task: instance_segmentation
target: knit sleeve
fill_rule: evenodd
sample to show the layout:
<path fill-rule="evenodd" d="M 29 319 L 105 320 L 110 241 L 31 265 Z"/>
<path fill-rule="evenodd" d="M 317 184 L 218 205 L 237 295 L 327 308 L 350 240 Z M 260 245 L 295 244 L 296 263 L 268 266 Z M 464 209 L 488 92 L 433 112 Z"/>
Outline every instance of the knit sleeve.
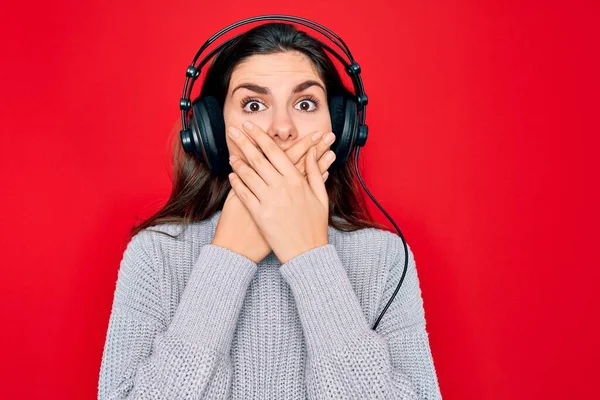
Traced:
<path fill-rule="evenodd" d="M 201 249 L 172 320 L 167 322 L 162 302 L 159 264 L 150 233 L 143 231 L 132 238 L 125 251 L 120 265 L 102 359 L 98 387 L 98 399 L 226 399 L 230 395 L 233 370 L 229 352 L 236 324 L 246 291 L 257 266 L 253 261 L 237 253 L 212 244 L 204 245 Z"/>
<path fill-rule="evenodd" d="M 295 299 L 307 347 L 307 365 L 305 375 L 305 382 L 309 399 L 349 398 L 348 399 L 442 399 L 429 345 L 428 334 L 426 330 L 423 303 L 414 258 L 410 249 L 406 276 L 400 289 L 374 332 L 369 325 L 343 265 L 334 246 L 327 244 L 301 254 L 281 266 L 282 277 L 289 283 Z M 387 275 L 384 292 L 378 307 L 378 316 L 396 288 L 404 267 L 404 250 L 402 246 Z M 396 252 L 399 246 L 396 242 L 391 246 Z"/>

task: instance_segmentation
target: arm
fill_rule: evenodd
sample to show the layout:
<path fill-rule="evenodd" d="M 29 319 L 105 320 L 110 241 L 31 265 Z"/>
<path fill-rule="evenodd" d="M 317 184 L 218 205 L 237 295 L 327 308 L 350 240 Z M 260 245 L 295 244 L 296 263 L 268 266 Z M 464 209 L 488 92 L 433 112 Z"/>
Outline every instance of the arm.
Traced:
<path fill-rule="evenodd" d="M 243 256 L 212 244 L 203 245 L 186 286 L 177 309 L 171 322 L 167 324 L 163 310 L 158 277 L 159 270 L 153 260 L 157 260 L 151 235 L 143 231 L 132 238 L 125 251 L 119 270 L 100 371 L 98 390 L 98 399 L 226 399 L 229 395 L 232 376 L 232 366 L 228 355 L 237 321 L 249 283 L 257 267 L 255 263 Z"/>
<path fill-rule="evenodd" d="M 329 244 L 308 251 L 289 261 L 281 267 L 281 273 L 292 289 L 303 328 L 308 356 L 305 380 L 309 399 L 347 398 L 356 399 L 384 398 L 389 399 L 441 399 L 438 383 L 426 331 L 423 305 L 415 263 L 410 249 L 406 276 L 401 288 L 374 332 L 369 325 L 343 265 L 334 246 Z M 404 248 L 400 245 L 399 253 L 393 262 L 377 312 L 378 316 L 397 286 L 404 266 Z"/>

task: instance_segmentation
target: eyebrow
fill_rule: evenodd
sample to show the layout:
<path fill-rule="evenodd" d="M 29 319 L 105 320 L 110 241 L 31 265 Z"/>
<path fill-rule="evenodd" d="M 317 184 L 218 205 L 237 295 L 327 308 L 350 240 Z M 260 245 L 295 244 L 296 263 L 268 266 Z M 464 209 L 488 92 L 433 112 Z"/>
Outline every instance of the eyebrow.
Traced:
<path fill-rule="evenodd" d="M 232 91 L 232 95 L 237 90 L 241 88 L 245 88 L 254 92 L 265 95 L 271 95 L 271 92 L 269 88 L 261 86 L 251 83 L 244 83 L 239 85 Z M 326 93 L 325 87 L 317 81 L 313 80 L 307 80 L 297 85 L 292 91 L 292 93 L 296 93 L 301 92 L 313 86 L 318 86 Z"/>

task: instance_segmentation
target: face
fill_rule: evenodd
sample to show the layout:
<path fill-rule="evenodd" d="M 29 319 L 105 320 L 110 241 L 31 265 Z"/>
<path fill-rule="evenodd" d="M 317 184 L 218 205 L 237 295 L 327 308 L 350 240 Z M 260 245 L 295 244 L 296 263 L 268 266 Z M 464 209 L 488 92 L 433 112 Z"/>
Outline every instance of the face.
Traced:
<path fill-rule="evenodd" d="M 309 58 L 300 52 L 284 52 L 273 54 L 252 56 L 237 65 L 232 72 L 227 95 L 224 104 L 224 117 L 226 128 L 232 124 L 243 132 L 242 125 L 244 121 L 249 120 L 263 129 L 281 149 L 285 151 L 302 138 L 316 131 L 326 133 L 331 131 L 331 123 L 324 83 L 319 76 Z M 227 135 L 226 137 L 229 153 L 234 154 L 247 161 L 241 150 Z"/>

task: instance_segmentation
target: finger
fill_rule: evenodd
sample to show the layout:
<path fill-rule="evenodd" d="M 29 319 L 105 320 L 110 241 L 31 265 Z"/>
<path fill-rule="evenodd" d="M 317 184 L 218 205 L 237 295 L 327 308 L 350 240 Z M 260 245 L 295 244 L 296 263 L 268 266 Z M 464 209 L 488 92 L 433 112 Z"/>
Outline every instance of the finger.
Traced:
<path fill-rule="evenodd" d="M 292 162 L 292 163 L 297 164 L 304 156 L 309 148 L 319 142 L 319 141 L 323 136 L 322 132 L 316 131 L 308 135 L 307 135 L 288 149 L 285 152 L 288 157 Z"/>
<path fill-rule="evenodd" d="M 234 190 L 232 188 L 228 193 L 225 201 L 227 202 L 229 199 L 236 195 Z"/>
<path fill-rule="evenodd" d="M 269 161 L 251 141 L 247 136 L 243 134 L 240 130 L 233 126 L 228 126 L 228 134 L 243 153 L 248 161 L 248 165 L 261 177 L 263 181 L 269 185 L 280 179 L 281 175 Z M 246 177 L 241 174 L 237 174 L 243 179 Z M 245 179 L 244 182 L 248 183 Z"/>
<path fill-rule="evenodd" d="M 324 207 L 328 207 L 328 198 L 327 191 L 324 184 L 320 170 L 319 172 L 316 156 L 316 148 L 311 149 L 311 154 L 307 157 L 306 168 L 308 181 L 314 193 L 319 200 L 324 206 Z"/>
<path fill-rule="evenodd" d="M 247 164 L 240 158 L 232 154 L 230 157 L 230 164 L 233 171 L 249 190 L 259 199 L 263 199 L 268 189 L 268 185 L 265 182 L 262 177 L 258 175 L 256 171 Z"/>
<path fill-rule="evenodd" d="M 237 174 L 233 172 L 229 174 L 229 179 L 233 190 L 238 197 L 246 207 L 252 215 L 252 216 L 256 216 L 256 211 L 259 209 L 260 203 L 256 197 L 237 175 Z"/>
<path fill-rule="evenodd" d="M 323 172 L 322 178 L 323 176 L 323 181 L 325 182 L 329 176 L 329 172 L 327 170 L 324 174 Z"/>
<path fill-rule="evenodd" d="M 320 158 L 318 162 L 318 166 L 321 173 L 323 173 L 328 170 L 328 169 L 332 164 L 336 157 L 335 152 L 334 152 L 330 150 L 322 156 Z M 297 167 L 303 176 L 306 176 L 305 165 L 305 163 L 301 164 L 297 164 Z"/>
<path fill-rule="evenodd" d="M 271 165 L 270 167 L 277 171 L 282 175 L 291 177 L 297 174 L 297 170 L 284 151 L 280 149 L 270 136 L 259 127 L 247 120 L 243 125 L 244 131 L 248 133 L 251 138 L 256 142 L 264 154 L 264 156 L 261 154 L 262 159 L 265 155 Z M 269 169 L 270 176 L 266 176 L 269 184 L 276 182 L 279 177 L 273 177 Z"/>
<path fill-rule="evenodd" d="M 319 170 L 322 172 L 326 171 L 333 163 L 336 157 L 335 151 L 329 150 L 319 159 L 318 164 Z"/>
<path fill-rule="evenodd" d="M 295 164 L 303 163 L 301 164 L 304 165 L 306 155 L 312 146 L 317 146 L 317 157 L 318 159 L 328 150 L 330 146 L 335 140 L 335 135 L 332 131 L 326 134 L 321 136 L 320 139 L 313 140 L 311 135 L 307 135 L 300 141 L 295 144 L 285 152 Z"/>
<path fill-rule="evenodd" d="M 335 134 L 332 132 L 330 132 L 325 135 L 322 138 L 317 144 L 316 142 L 317 150 L 317 159 L 320 159 L 325 152 L 329 149 L 331 145 L 335 140 Z M 304 174 L 305 169 L 304 168 L 306 155 L 308 152 L 307 150 L 301 157 L 297 163 L 296 162 L 297 167 L 300 166 L 299 170 Z M 302 144 L 300 141 L 298 144 Z"/>

